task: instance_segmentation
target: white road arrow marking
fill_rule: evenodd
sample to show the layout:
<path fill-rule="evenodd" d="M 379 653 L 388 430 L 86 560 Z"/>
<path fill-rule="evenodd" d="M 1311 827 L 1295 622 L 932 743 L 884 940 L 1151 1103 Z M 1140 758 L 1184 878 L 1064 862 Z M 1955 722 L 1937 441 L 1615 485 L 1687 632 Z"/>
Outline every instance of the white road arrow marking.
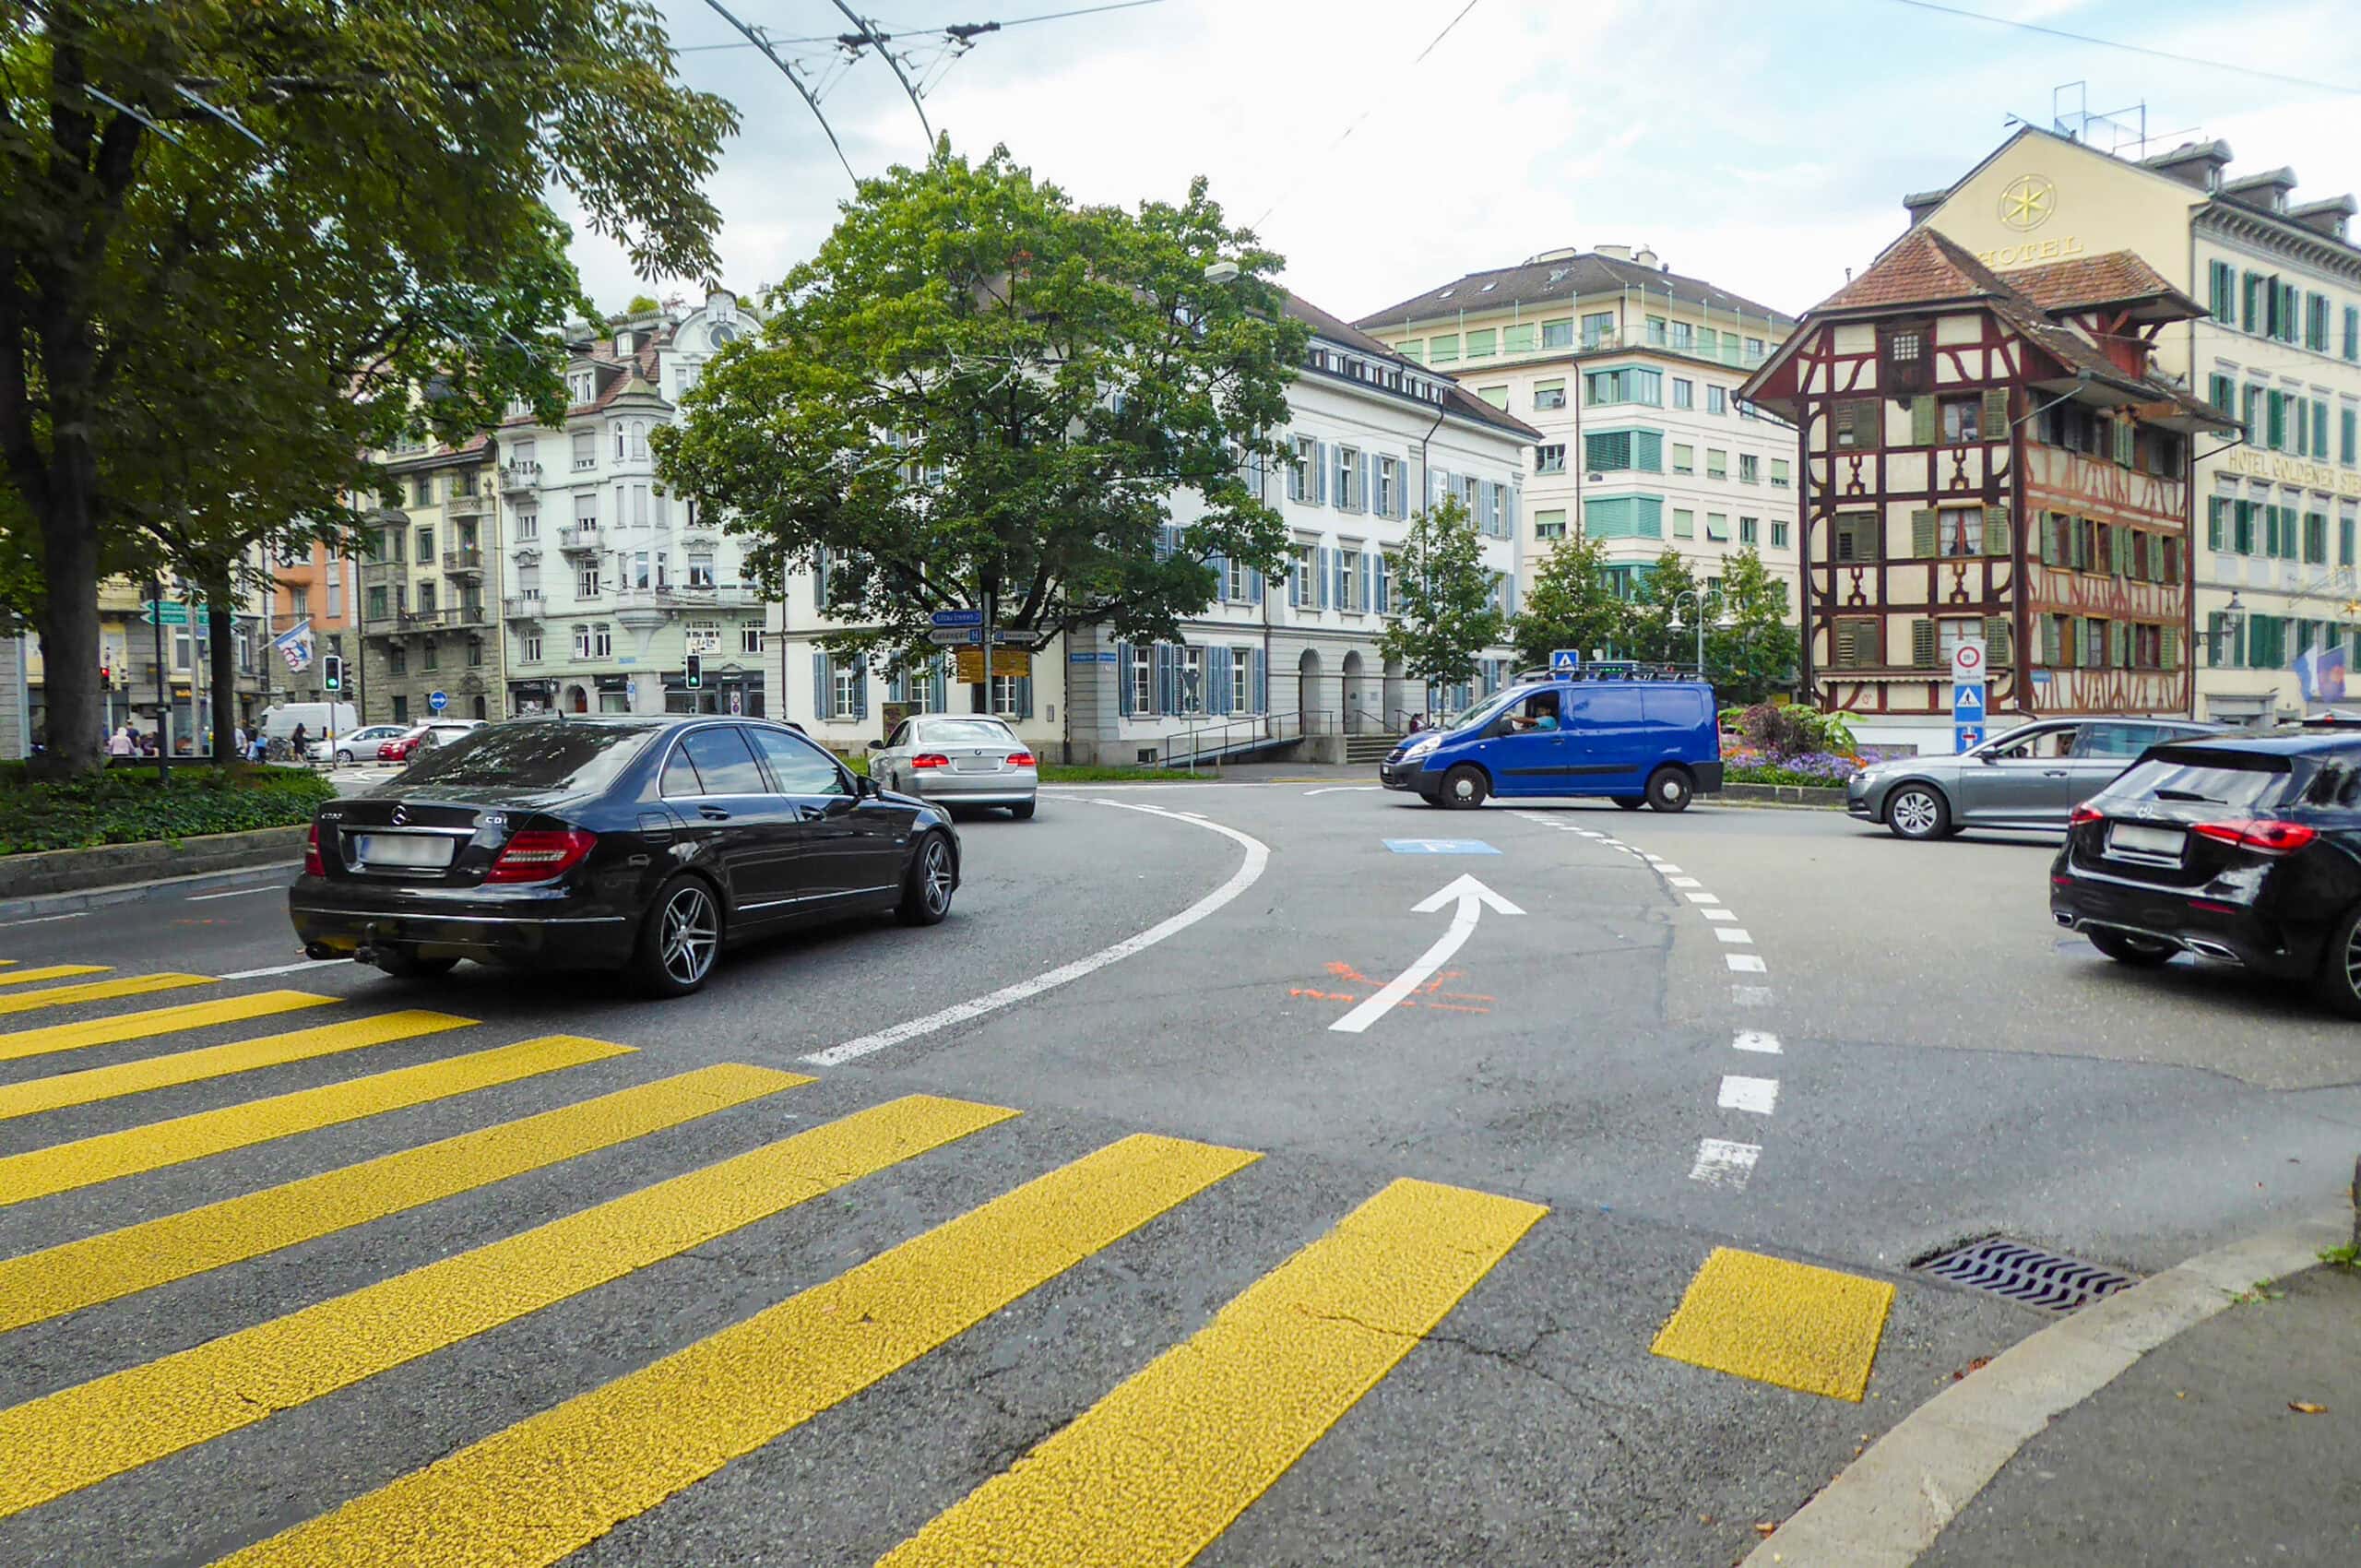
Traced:
<path fill-rule="evenodd" d="M 1452 921 L 1446 932 L 1410 967 L 1330 1027 L 1336 1031 L 1361 1032 L 1400 1003 L 1455 954 L 1474 931 L 1486 906 L 1503 915 L 1522 915 L 1525 911 L 1471 875 L 1464 874 L 1413 908 L 1415 912 L 1427 913 L 1453 906 Z"/>

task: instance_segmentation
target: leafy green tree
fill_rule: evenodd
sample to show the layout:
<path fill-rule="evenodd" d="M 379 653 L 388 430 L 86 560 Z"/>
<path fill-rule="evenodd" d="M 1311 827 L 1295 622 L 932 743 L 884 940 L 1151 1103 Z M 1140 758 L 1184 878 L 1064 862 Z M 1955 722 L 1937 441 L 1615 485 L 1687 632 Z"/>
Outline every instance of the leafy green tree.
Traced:
<path fill-rule="evenodd" d="M 1708 625 L 1705 668 L 1723 703 L 1758 703 L 1794 683 L 1800 653 L 1797 629 L 1787 623 L 1788 603 L 1786 584 L 1766 568 L 1755 550 L 1745 549 L 1726 558 L 1723 566 L 1721 608 Z M 1735 624 L 1726 630 L 1717 624 L 1724 613 Z"/>
<path fill-rule="evenodd" d="M 1694 594 L 1699 586 L 1688 564 L 1677 550 L 1666 549 L 1642 576 L 1627 605 L 1621 644 L 1630 658 L 1645 662 L 1689 664 L 1696 659 L 1695 625 L 1699 612 L 1697 600 L 1687 596 Z M 1677 619 L 1683 628 L 1676 633 L 1670 626 Z"/>
<path fill-rule="evenodd" d="M 1626 606 L 1615 591 L 1606 572 L 1606 548 L 1601 540 L 1581 536 L 1559 540 L 1544 559 L 1525 593 L 1521 608 L 1509 631 L 1521 660 L 1526 667 L 1544 667 L 1553 650 L 1576 648 L 1586 660 L 1616 647 L 1624 630 Z"/>
<path fill-rule="evenodd" d="M 643 293 L 634 295 L 624 307 L 626 315 L 635 317 L 655 313 L 661 308 L 659 302 L 652 296 Z"/>
<path fill-rule="evenodd" d="M 14 29 L 0 50 L 0 466 L 18 505 L 0 509 L 6 555 L 34 564 L 41 589 L 29 609 L 44 640 L 52 770 L 101 766 L 97 585 L 102 574 L 167 564 L 175 551 L 210 575 L 231 537 L 332 528 L 339 491 L 374 491 L 364 452 L 399 431 L 453 436 L 492 422 L 514 397 L 555 413 L 563 350 L 555 329 L 581 305 L 544 191 L 564 187 L 646 276 L 711 274 L 716 212 L 701 189 L 736 118 L 724 101 L 681 87 L 658 9 L 647 0 L 13 0 Z M 208 550 L 172 535 L 185 525 L 205 529 Z"/>
<path fill-rule="evenodd" d="M 1397 616 L 1382 636 L 1382 650 L 1387 660 L 1399 660 L 1408 676 L 1430 685 L 1453 686 L 1473 679 L 1476 660 L 1483 650 L 1504 641 L 1507 619 L 1494 605 L 1494 573 L 1484 563 L 1480 536 L 1465 503 L 1450 494 L 1437 505 L 1414 517 L 1398 555 L 1394 592 Z"/>
<path fill-rule="evenodd" d="M 825 567 L 827 610 L 843 625 L 824 641 L 840 653 L 899 655 L 922 644 L 931 612 L 993 601 L 997 624 L 1037 650 L 1060 632 L 1103 622 L 1122 636 L 1169 639 L 1216 595 L 1212 556 L 1276 571 L 1287 533 L 1247 474 L 1282 454 L 1287 392 L 1308 338 L 1266 277 L 1280 259 L 1226 220 L 1199 179 L 1179 205 L 1147 201 L 1135 211 L 1079 206 L 998 149 L 974 164 L 943 141 L 926 166 L 864 181 L 830 237 L 772 293 L 763 337 L 723 351 L 684 401 L 683 422 L 656 434 L 659 470 L 668 483 L 700 497 L 748 540 L 747 560 L 757 579 L 777 587 L 790 569 Z M 1175 501 L 1184 487 L 1203 498 L 1203 510 L 1171 534 Z M 1207 267 L 1226 259 L 1238 276 L 1208 279 Z"/>

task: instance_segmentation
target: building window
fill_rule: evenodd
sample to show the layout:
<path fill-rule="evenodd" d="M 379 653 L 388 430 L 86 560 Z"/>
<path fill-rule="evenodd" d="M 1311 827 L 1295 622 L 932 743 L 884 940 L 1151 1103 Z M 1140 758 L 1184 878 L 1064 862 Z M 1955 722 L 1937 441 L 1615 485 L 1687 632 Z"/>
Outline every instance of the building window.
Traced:
<path fill-rule="evenodd" d="M 1791 488 L 1792 483 L 1789 459 L 1773 458 L 1770 465 L 1770 483 L 1772 488 L 1784 489 Z"/>
<path fill-rule="evenodd" d="M 1477 395 L 1480 399 L 1499 410 L 1507 411 L 1510 400 L 1510 388 L 1505 386 L 1496 386 L 1478 389 Z"/>
<path fill-rule="evenodd" d="M 1201 716 L 1205 710 L 1204 671 L 1204 651 L 1202 647 L 1183 645 L 1179 650 L 1180 712 L 1186 716 Z"/>
<path fill-rule="evenodd" d="M 1497 328 L 1468 330 L 1465 335 L 1465 353 L 1468 360 L 1488 359 L 1494 356 L 1497 350 Z"/>
<path fill-rule="evenodd" d="M 384 586 L 374 586 L 367 590 L 367 618 L 372 621 L 382 621 L 386 617 L 388 610 L 387 590 Z"/>
<path fill-rule="evenodd" d="M 420 527 L 416 531 L 414 561 L 421 566 L 431 564 L 434 552 L 434 533 L 431 527 Z"/>
<path fill-rule="evenodd" d="M 1936 552 L 1945 556 L 1975 556 L 1983 553 L 1983 528 L 1985 517 L 1983 506 L 1946 506 L 1937 513 Z"/>
<path fill-rule="evenodd" d="M 1567 405 L 1566 386 L 1562 379 L 1536 382 L 1534 389 L 1534 407 L 1536 410 L 1546 411 L 1564 409 Z"/>
<path fill-rule="evenodd" d="M 538 537 L 538 513 L 534 511 L 520 511 L 515 515 L 516 537 L 520 542 L 536 540 Z"/>
<path fill-rule="evenodd" d="M 1401 498 L 1402 464 L 1391 457 L 1379 457 L 1375 464 L 1375 493 L 1372 498 L 1372 510 L 1381 517 L 1392 517 L 1403 510 L 1398 505 Z M 1247 597 L 1242 585 L 1234 596 L 1241 600 Z"/>
<path fill-rule="evenodd" d="M 1941 435 L 1944 444 L 1951 445 L 1977 442 L 1979 438 L 1980 398 L 1952 398 L 1942 400 L 1940 406 Z"/>
<path fill-rule="evenodd" d="M 1727 393 L 1726 388 L 1716 386 L 1708 386 L 1706 410 L 1709 414 L 1719 415 L 1727 413 Z"/>
<path fill-rule="evenodd" d="M 1536 511 L 1534 515 L 1536 538 L 1544 540 L 1559 540 L 1566 538 L 1566 512 L 1560 509 Z"/>
<path fill-rule="evenodd" d="M 434 480 L 431 474 L 421 474 L 414 477 L 412 483 L 412 505 L 422 507 L 433 505 L 434 500 Z"/>
<path fill-rule="evenodd" d="M 1760 459 L 1756 455 L 1741 454 L 1738 459 L 1740 482 L 1752 484 L 1761 482 Z"/>
<path fill-rule="evenodd" d="M 1345 510 L 1361 510 L 1363 499 L 1358 489 L 1360 456 L 1358 449 L 1339 445 L 1336 448 L 1333 488 L 1337 508 Z"/>
<path fill-rule="evenodd" d="M 1586 349 L 1596 349 L 1608 343 L 1614 336 L 1616 316 L 1612 312 L 1584 314 L 1581 318 L 1583 346 Z"/>
<path fill-rule="evenodd" d="M 1663 375 L 1658 370 L 1643 367 L 1623 367 L 1618 369 L 1590 372 L 1584 375 L 1584 404 L 1603 406 L 1628 403 L 1661 406 Z"/>
<path fill-rule="evenodd" d="M 1834 522 L 1833 531 L 1833 559 L 1839 562 L 1869 562 L 1879 559 L 1879 516 L 1874 513 L 1839 513 Z"/>
<path fill-rule="evenodd" d="M 439 655 L 436 644 L 433 637 L 429 636 L 425 641 L 422 647 L 421 670 L 429 671 L 436 671 L 439 666 Z"/>
<path fill-rule="evenodd" d="M 1847 669 L 1874 668 L 1884 664 L 1883 622 L 1871 616 L 1838 619 L 1832 627 L 1832 652 L 1834 667 Z"/>
<path fill-rule="evenodd" d="M 1783 520 L 1774 519 L 1771 524 L 1771 547 L 1776 549 L 1787 549 L 1789 542 L 1789 524 Z"/>
<path fill-rule="evenodd" d="M 1340 549 L 1337 555 L 1339 578 L 1338 609 L 1360 612 L 1368 608 L 1364 601 L 1363 554 L 1357 549 Z"/>
<path fill-rule="evenodd" d="M 1675 509 L 1673 513 L 1672 536 L 1677 539 L 1693 539 L 1695 535 L 1695 515 L 1693 509 Z"/>
<path fill-rule="evenodd" d="M 1687 378 L 1674 377 L 1671 381 L 1671 408 L 1687 410 L 1694 407 L 1694 382 Z"/>
<path fill-rule="evenodd" d="M 1507 326 L 1502 330 L 1502 349 L 1505 353 L 1529 353 L 1536 348 L 1536 328 L 1533 323 Z"/>
<path fill-rule="evenodd" d="M 1146 645 L 1136 645 L 1131 650 L 1131 695 L 1130 711 L 1136 716 L 1153 713 L 1155 709 L 1152 647 Z"/>
<path fill-rule="evenodd" d="M 691 552 L 687 559 L 687 587 L 694 590 L 712 590 L 716 586 L 714 557 L 709 552 Z"/>
<path fill-rule="evenodd" d="M 388 669 L 390 673 L 397 675 L 403 675 L 408 673 L 408 659 L 407 647 L 397 642 L 388 649 Z"/>
<path fill-rule="evenodd" d="M 1751 547 L 1758 545 L 1759 521 L 1756 517 L 1741 516 L 1738 520 L 1738 542 L 1741 546 Z"/>
<path fill-rule="evenodd" d="M 480 636 L 471 636 L 468 641 L 468 665 L 471 668 L 479 668 L 483 664 L 484 647 L 483 639 Z"/>
<path fill-rule="evenodd" d="M 1539 474 L 1562 474 L 1565 470 L 1566 446 L 1564 443 L 1541 444 L 1536 447 L 1536 472 Z"/>
<path fill-rule="evenodd" d="M 1878 399 L 1854 399 L 1831 403 L 1830 407 L 1833 446 L 1840 450 L 1870 450 L 1880 445 L 1883 404 Z"/>
<path fill-rule="evenodd" d="M 1667 340 L 1667 321 L 1664 316 L 1649 315 L 1644 318 L 1644 340 L 1650 346 L 1660 347 L 1665 346 Z"/>
<path fill-rule="evenodd" d="M 721 650 L 722 638 L 720 623 L 712 621 L 694 621 L 683 624 L 683 652 L 704 655 L 718 655 Z"/>
<path fill-rule="evenodd" d="M 1456 362 L 1460 357 L 1460 339 L 1456 334 L 1437 335 L 1430 339 L 1430 352 L 1429 362 L 1439 365 Z"/>
<path fill-rule="evenodd" d="M 572 469 L 578 472 L 595 469 L 597 463 L 597 447 L 595 433 L 587 431 L 574 433 L 572 439 Z"/>
<path fill-rule="evenodd" d="M 1692 445 L 1675 444 L 1671 449 L 1671 470 L 1674 474 L 1686 475 L 1693 474 L 1695 469 L 1695 448 Z"/>
<path fill-rule="evenodd" d="M 522 659 L 527 662 L 539 663 L 542 659 L 543 639 L 540 631 L 530 631 L 524 634 L 520 639 Z"/>
<path fill-rule="evenodd" d="M 1695 349 L 1695 326 L 1691 323 L 1674 319 L 1670 324 L 1670 347 L 1677 351 L 1689 352 Z"/>
<path fill-rule="evenodd" d="M 844 660 L 830 659 L 827 664 L 831 692 L 830 715 L 835 716 L 854 716 L 859 708 L 865 706 L 861 684 L 866 667 L 862 660 L 855 659 Z"/>
<path fill-rule="evenodd" d="M 599 563 L 594 560 L 577 564 L 576 595 L 577 599 L 595 599 L 600 593 L 600 570 Z"/>
<path fill-rule="evenodd" d="M 1239 647 L 1230 649 L 1230 689 L 1228 709 L 1233 714 L 1248 714 L 1257 710 L 1258 705 L 1251 689 L 1251 679 L 1254 651 L 1252 647 Z"/>
<path fill-rule="evenodd" d="M 763 627 L 760 622 L 748 621 L 741 624 L 740 650 L 742 654 L 758 656 L 763 651 Z"/>
<path fill-rule="evenodd" d="M 1241 560 L 1234 557 L 1228 559 L 1223 577 L 1223 600 L 1231 602 L 1248 602 L 1250 596 L 1250 571 Z"/>
<path fill-rule="evenodd" d="M 1573 341 L 1573 322 L 1572 317 L 1543 321 L 1540 325 L 1541 345 L 1544 349 L 1571 347 Z"/>
<path fill-rule="evenodd" d="M 1403 357 L 1415 362 L 1423 362 L 1424 352 L 1424 343 L 1422 339 L 1409 339 L 1394 345 L 1396 352 Z"/>
<path fill-rule="evenodd" d="M 1729 524 L 1727 515 L 1709 511 L 1706 515 L 1706 538 L 1708 541 L 1727 543 L 1729 540 Z"/>
<path fill-rule="evenodd" d="M 1313 466 L 1316 460 L 1316 443 L 1309 437 L 1294 437 L 1290 444 L 1290 455 L 1287 460 L 1287 499 L 1299 503 L 1308 503 L 1313 499 Z"/>
<path fill-rule="evenodd" d="M 1706 452 L 1706 478 L 1727 481 L 1727 453 L 1724 450 L 1708 448 Z"/>

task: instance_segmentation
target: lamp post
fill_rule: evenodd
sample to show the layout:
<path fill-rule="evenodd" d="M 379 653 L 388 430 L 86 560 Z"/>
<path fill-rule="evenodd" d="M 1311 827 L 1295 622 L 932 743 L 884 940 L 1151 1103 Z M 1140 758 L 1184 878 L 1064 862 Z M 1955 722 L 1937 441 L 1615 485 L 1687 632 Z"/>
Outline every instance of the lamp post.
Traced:
<path fill-rule="evenodd" d="M 1687 600 L 1695 617 L 1696 648 L 1695 671 L 1700 679 L 1703 678 L 1703 658 L 1708 604 L 1719 605 L 1720 613 L 1713 624 L 1714 630 L 1727 631 L 1736 629 L 1738 624 L 1730 610 L 1726 594 L 1721 590 L 1691 589 L 1676 595 L 1672 602 L 1672 617 L 1666 629 L 1676 634 L 1688 629 L 1681 618 L 1681 604 Z"/>
<path fill-rule="evenodd" d="M 2223 612 L 2222 644 L 2226 645 L 2227 656 L 2224 645 L 2213 647 L 2213 660 L 2217 668 L 2226 663 L 2228 658 L 2234 658 L 2240 643 L 2246 612 L 2238 594 L 2235 588 Z"/>

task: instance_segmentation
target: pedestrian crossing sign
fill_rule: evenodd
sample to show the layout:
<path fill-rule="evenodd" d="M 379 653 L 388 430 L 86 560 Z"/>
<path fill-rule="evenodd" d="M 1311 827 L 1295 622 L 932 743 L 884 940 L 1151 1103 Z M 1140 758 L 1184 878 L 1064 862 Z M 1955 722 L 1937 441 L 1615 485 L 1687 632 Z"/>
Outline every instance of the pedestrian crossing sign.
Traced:
<path fill-rule="evenodd" d="M 1952 709 L 1955 723 L 1980 723 L 1986 717 L 1986 686 L 1981 683 L 1954 683 L 1952 692 Z"/>
<path fill-rule="evenodd" d="M 1549 662 L 1549 669 L 1552 675 L 1568 675 L 1577 673 L 1581 666 L 1581 657 L 1578 649 L 1558 649 L 1551 652 Z"/>

